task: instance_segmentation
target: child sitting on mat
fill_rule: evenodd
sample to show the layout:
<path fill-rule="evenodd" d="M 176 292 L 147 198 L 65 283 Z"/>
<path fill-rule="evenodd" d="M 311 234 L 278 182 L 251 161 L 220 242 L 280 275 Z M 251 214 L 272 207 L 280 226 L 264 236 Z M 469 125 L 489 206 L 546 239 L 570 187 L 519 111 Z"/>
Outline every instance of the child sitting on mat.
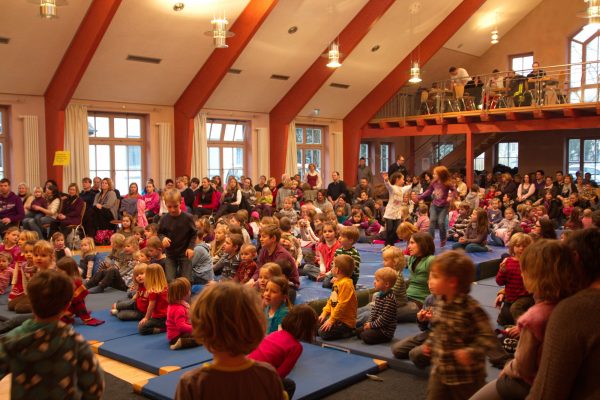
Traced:
<path fill-rule="evenodd" d="M 240 249 L 244 242 L 243 235 L 235 233 L 229 233 L 226 238 L 223 247 L 223 255 L 216 264 L 214 264 L 213 268 L 215 275 L 221 275 L 222 280 L 234 278 L 240 263 Z"/>
<path fill-rule="evenodd" d="M 210 285 L 204 289 L 192 306 L 191 313 L 194 338 L 213 353 L 212 361 L 182 375 L 176 389 L 175 400 L 183 400 L 220 398 L 229 400 L 240 399 L 282 400 L 286 398 L 280 377 L 271 365 L 261 362 L 248 359 L 245 355 L 257 348 L 264 336 L 266 321 L 258 296 L 252 288 L 232 282 L 224 282 L 217 285 Z"/>
<path fill-rule="evenodd" d="M 123 321 L 140 320 L 146 315 L 149 302 L 148 293 L 145 287 L 145 274 L 148 264 L 144 263 L 139 263 L 134 267 L 133 274 L 133 285 L 135 293 L 131 299 L 122 300 L 117 302 L 112 305 L 111 314 Z"/>
<path fill-rule="evenodd" d="M 214 275 L 212 259 L 210 253 L 210 246 L 204 241 L 207 235 L 207 231 L 203 224 L 196 224 L 197 232 L 196 244 L 194 248 L 194 255 L 192 259 L 192 284 L 206 284 L 214 280 Z"/>
<path fill-rule="evenodd" d="M 24 259 L 15 263 L 15 267 L 12 278 L 12 286 L 8 296 L 8 309 L 14 312 L 17 298 L 26 294 L 26 288 L 28 282 L 36 271 L 36 269 L 33 263 L 33 248 L 37 240 L 31 240 L 25 242 L 21 247 L 21 257 Z"/>
<path fill-rule="evenodd" d="M 98 270 L 85 285 L 90 293 L 102 293 L 108 287 L 123 291 L 127 291 L 132 281 L 133 270 L 136 263 L 133 258 L 133 254 L 139 250 L 139 244 L 136 238 L 132 236 L 126 239 L 120 234 L 114 234 L 110 237 L 113 244 L 113 253 L 107 257 Z"/>
<path fill-rule="evenodd" d="M 351 336 L 356 324 L 357 308 L 358 303 L 353 283 L 351 277 L 355 267 L 352 257 L 345 255 L 338 255 L 334 260 L 332 268 L 336 279 L 334 283 L 330 296 L 319 318 L 320 327 L 318 332 L 322 339 L 327 340 L 332 340 L 344 338 Z"/>
<path fill-rule="evenodd" d="M 4 252 L 0 252 L 0 294 L 4 294 L 12 280 L 13 274 L 13 270 L 12 266 L 13 262 L 13 256 L 8 252 L 2 251 Z"/>
<path fill-rule="evenodd" d="M 50 270 L 39 271 L 29 282 L 28 289 L 34 317 L 26 321 L 19 327 L 13 330 L 0 339 L 0 379 L 12 372 L 11 399 L 37 399 L 43 397 L 101 399 L 104 388 L 103 373 L 96 358 L 84 338 L 75 332 L 71 326 L 60 321 L 62 314 L 66 311 L 73 296 L 73 283 L 65 274 Z"/>
<path fill-rule="evenodd" d="M 168 304 L 168 286 L 164 270 L 159 264 L 150 264 L 146 269 L 144 281 L 146 290 L 148 293 L 148 305 L 146 314 L 140 321 L 138 325 L 138 330 L 141 335 L 153 334 L 157 334 L 166 330 L 166 320 Z"/>
<path fill-rule="evenodd" d="M 191 283 L 185 278 L 181 277 L 176 279 L 169 284 L 168 295 L 168 303 L 166 324 L 167 334 L 167 338 L 169 341 L 171 351 L 183 348 L 189 348 L 199 346 L 192 335 L 192 327 L 189 317 L 190 304 L 186 301 L 191 297 Z"/>
<path fill-rule="evenodd" d="M 159 264 L 164 270 L 166 263 L 166 257 L 163 251 L 163 246 L 160 238 L 156 237 L 152 237 L 147 240 L 145 249 L 147 253 L 150 258 L 150 262 L 148 263 L 152 263 Z"/>
<path fill-rule="evenodd" d="M 282 380 L 284 388 L 288 395 L 288 398 L 292 399 L 296 386 L 295 382 L 287 377 L 302 354 L 303 348 L 300 342 L 314 343 L 317 329 L 317 316 L 314 310 L 306 304 L 294 306 L 283 319 L 281 325 L 281 329 L 268 335 L 262 340 L 260 344 L 248 357 L 253 360 L 266 362 L 273 366 Z"/>
<path fill-rule="evenodd" d="M 53 244 L 55 251 L 55 258 L 57 262 L 64 257 L 71 257 L 72 253 L 70 249 L 65 245 L 65 236 L 60 232 L 55 232 L 51 237 L 51 243 Z"/>
<path fill-rule="evenodd" d="M 266 333 L 269 334 L 280 329 L 281 321 L 292 307 L 288 294 L 289 288 L 289 284 L 287 279 L 284 275 L 280 276 L 272 277 L 266 286 L 266 288 L 263 294 L 263 302 L 265 305 L 265 313 L 267 320 L 267 329 Z"/>
<path fill-rule="evenodd" d="M 349 255 L 354 261 L 354 269 L 351 278 L 355 287 L 356 286 L 360 273 L 360 269 L 361 257 L 359 252 L 354 246 L 359 237 L 359 229 L 353 226 L 345 226 L 340 229 L 339 238 L 340 247 L 335 252 L 334 257 L 341 255 Z M 328 288 L 332 288 L 332 277 L 330 273 L 325 279 L 323 283 L 323 287 Z"/>
<path fill-rule="evenodd" d="M 243 284 L 247 283 L 251 279 L 254 274 L 257 267 L 255 260 L 257 255 L 257 251 L 255 246 L 251 244 L 246 244 L 241 247 L 240 254 L 241 261 L 236 273 L 235 280 Z"/>
<path fill-rule="evenodd" d="M 94 264 L 96 255 L 94 242 L 93 238 L 86 237 L 81 240 L 80 248 L 81 250 L 79 265 L 81 275 L 84 280 L 88 280 L 92 277 Z"/>
<path fill-rule="evenodd" d="M 62 321 L 69 324 L 73 324 L 76 317 L 80 318 L 85 325 L 96 326 L 104 323 L 104 321 L 93 318 L 87 308 L 85 303 L 85 299 L 88 294 L 87 290 L 83 284 L 78 266 L 74 259 L 70 257 L 63 257 L 56 264 L 57 270 L 64 272 L 73 282 L 73 294 L 70 305 L 61 318 Z"/>
<path fill-rule="evenodd" d="M 279 264 L 271 262 L 264 264 L 259 270 L 259 275 L 258 279 L 255 284 L 250 286 L 254 286 L 260 295 L 261 299 L 263 299 L 263 295 L 266 289 L 267 284 L 273 277 L 278 276 L 283 276 L 283 272 Z"/>
<path fill-rule="evenodd" d="M 374 296 L 375 300 L 368 320 L 363 327 L 357 330 L 357 336 L 367 344 L 377 344 L 390 341 L 393 337 L 396 329 L 396 324 L 397 302 L 392 289 L 397 279 L 398 274 L 394 269 L 387 267 L 379 268 L 375 273 L 374 288 L 377 291 Z"/>

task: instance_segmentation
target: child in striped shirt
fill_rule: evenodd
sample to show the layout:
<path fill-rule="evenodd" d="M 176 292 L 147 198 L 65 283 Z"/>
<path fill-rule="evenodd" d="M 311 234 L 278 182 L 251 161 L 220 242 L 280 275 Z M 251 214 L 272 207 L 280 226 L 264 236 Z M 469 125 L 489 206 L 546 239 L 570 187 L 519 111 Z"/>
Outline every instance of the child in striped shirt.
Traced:
<path fill-rule="evenodd" d="M 378 269 L 375 273 L 374 287 L 377 291 L 374 296 L 375 300 L 369 319 L 362 329 L 357 329 L 357 336 L 367 344 L 377 344 L 387 342 L 393 338 L 397 326 L 396 317 L 397 302 L 392 290 L 398 275 L 394 269 L 387 267 Z"/>
<path fill-rule="evenodd" d="M 354 246 L 358 240 L 360 235 L 358 228 L 354 226 L 344 226 L 340 231 L 339 237 L 340 247 L 335 252 L 334 257 L 341 255 L 349 255 L 354 261 L 354 270 L 351 277 L 355 288 L 359 277 L 361 258 L 359 252 Z M 332 280 L 333 276 L 325 278 L 323 285 L 324 288 L 331 288 L 333 285 Z"/>

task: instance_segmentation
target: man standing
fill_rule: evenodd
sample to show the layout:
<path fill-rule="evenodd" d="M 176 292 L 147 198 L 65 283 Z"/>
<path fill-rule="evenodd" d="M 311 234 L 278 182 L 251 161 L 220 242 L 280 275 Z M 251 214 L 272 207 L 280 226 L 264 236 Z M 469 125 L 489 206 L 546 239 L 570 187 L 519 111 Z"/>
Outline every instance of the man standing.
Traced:
<path fill-rule="evenodd" d="M 330 202 L 334 202 L 341 196 L 348 200 L 348 193 L 346 184 L 340 179 L 339 172 L 335 171 L 332 174 L 333 183 L 332 181 L 328 186 L 327 191 L 327 196 Z"/>
<path fill-rule="evenodd" d="M 357 175 L 357 182 L 359 182 L 363 179 L 366 179 L 369 184 L 372 184 L 373 175 L 371 169 L 371 168 L 366 165 L 366 160 L 363 156 L 359 160 L 358 170 Z"/>
<path fill-rule="evenodd" d="M 15 226 L 23 220 L 25 214 L 24 211 L 23 204 L 19 196 L 12 192 L 10 187 L 11 183 L 9 179 L 5 178 L 0 180 L 0 235 L 3 236 L 6 230 L 11 226 Z"/>
<path fill-rule="evenodd" d="M 408 171 L 405 165 L 405 158 L 401 155 L 399 155 L 395 163 L 391 164 L 388 171 L 388 176 L 392 176 L 393 174 L 397 172 L 401 173 L 404 177 L 406 177 L 408 173 Z"/>

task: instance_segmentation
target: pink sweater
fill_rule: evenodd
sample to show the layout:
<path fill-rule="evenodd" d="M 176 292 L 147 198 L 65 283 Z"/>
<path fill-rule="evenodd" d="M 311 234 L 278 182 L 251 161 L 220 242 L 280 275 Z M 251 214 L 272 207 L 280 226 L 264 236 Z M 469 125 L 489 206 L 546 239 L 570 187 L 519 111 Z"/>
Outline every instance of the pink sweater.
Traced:
<path fill-rule="evenodd" d="M 0 294 L 4 294 L 11 281 L 13 277 L 13 268 L 9 266 L 9 267 L 2 271 L 0 271 Z"/>
<path fill-rule="evenodd" d="M 417 220 L 415 224 L 416 228 L 420 231 L 423 232 L 427 232 L 429 231 L 430 221 L 428 216 L 426 215 L 420 215 Z"/>
<path fill-rule="evenodd" d="M 282 378 L 286 377 L 292 370 L 303 351 L 302 345 L 288 332 L 284 330 L 280 330 L 270 334 L 263 339 L 258 348 L 248 355 L 248 358 L 258 361 L 262 361 L 271 364 L 277 371 L 278 375 Z"/>
<path fill-rule="evenodd" d="M 169 304 L 167 310 L 166 329 L 167 327 L 167 339 L 170 341 L 184 334 L 191 334 L 192 330 L 192 326 L 189 320 L 189 304 L 185 303 L 181 303 Z"/>

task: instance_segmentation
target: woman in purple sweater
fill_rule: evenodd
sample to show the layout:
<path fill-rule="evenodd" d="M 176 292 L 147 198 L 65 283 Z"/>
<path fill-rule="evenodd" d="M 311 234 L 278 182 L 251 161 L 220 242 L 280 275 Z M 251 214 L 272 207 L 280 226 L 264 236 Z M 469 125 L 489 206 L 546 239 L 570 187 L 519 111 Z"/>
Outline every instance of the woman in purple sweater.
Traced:
<path fill-rule="evenodd" d="M 71 183 L 69 186 L 67 191 L 68 197 L 62 201 L 61 208 L 57 216 L 57 221 L 59 224 L 59 229 L 66 238 L 70 232 L 69 226 L 74 225 L 78 225 L 82 223 L 82 213 L 84 205 L 84 201 L 78 195 L 79 191 L 77 183 Z"/>
<path fill-rule="evenodd" d="M 445 246 L 447 237 L 446 234 L 446 219 L 448 215 L 449 197 L 453 198 L 457 197 L 457 192 L 455 187 L 450 180 L 450 174 L 448 170 L 445 166 L 436 166 L 433 171 L 433 179 L 427 190 L 418 197 L 419 201 L 431 196 L 432 200 L 429 211 L 430 215 L 430 220 L 429 233 L 435 239 L 435 230 L 439 228 L 441 247 Z"/>

